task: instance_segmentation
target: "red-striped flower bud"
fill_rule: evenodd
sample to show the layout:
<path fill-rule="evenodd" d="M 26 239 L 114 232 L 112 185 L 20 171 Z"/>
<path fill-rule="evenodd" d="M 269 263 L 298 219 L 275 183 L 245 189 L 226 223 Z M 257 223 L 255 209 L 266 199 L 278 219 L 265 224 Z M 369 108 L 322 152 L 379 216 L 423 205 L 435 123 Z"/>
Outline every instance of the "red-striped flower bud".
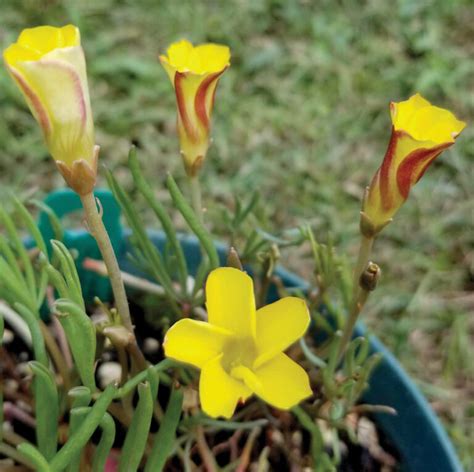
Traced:
<path fill-rule="evenodd" d="M 167 72 L 175 90 L 178 110 L 178 127 L 181 150 L 187 173 L 192 176 L 196 175 L 203 163 L 210 143 L 210 125 L 215 93 L 218 81 L 222 74 L 230 65 L 230 51 L 227 46 L 212 44 L 205 44 L 194 47 L 191 43 L 185 40 L 174 43 L 168 48 L 167 55 L 160 56 L 161 63 Z"/>
<path fill-rule="evenodd" d="M 390 108 L 392 123 L 392 133 L 386 154 L 381 166 L 376 173 L 369 187 L 364 200 L 361 224 L 362 231 L 368 236 L 372 236 L 378 233 L 392 218 L 408 197 L 411 188 L 417 183 L 429 166 L 442 151 L 454 144 L 456 138 L 465 127 L 465 123 L 457 119 L 450 111 L 432 105 L 420 95 L 416 94 L 406 101 L 390 104 Z"/>

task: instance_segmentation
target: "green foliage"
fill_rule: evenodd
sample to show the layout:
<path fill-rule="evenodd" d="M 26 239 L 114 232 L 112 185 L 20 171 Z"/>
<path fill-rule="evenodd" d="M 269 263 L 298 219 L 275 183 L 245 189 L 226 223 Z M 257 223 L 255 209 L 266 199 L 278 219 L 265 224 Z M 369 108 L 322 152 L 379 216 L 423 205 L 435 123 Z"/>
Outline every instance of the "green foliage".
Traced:
<path fill-rule="evenodd" d="M 31 361 L 29 365 L 35 377 L 34 382 L 34 393 L 36 408 L 36 433 L 39 450 L 48 461 L 52 459 L 56 453 L 58 436 L 59 402 L 55 378 L 49 369 L 42 364 L 36 361 Z"/>
<path fill-rule="evenodd" d="M 153 403 L 154 403 L 149 382 L 138 384 L 138 403 L 136 408 L 122 448 L 122 452 L 119 467 L 119 472 L 126 472 L 130 470 L 137 470 L 140 464 L 146 445 L 153 413 Z"/>
<path fill-rule="evenodd" d="M 210 208 L 206 219 L 216 235 L 224 236 L 236 221 L 242 223 L 234 238 L 243 261 L 255 261 L 260 251 L 268 252 L 269 243 L 257 229 L 245 235 L 246 226 L 240 219 L 254 199 L 245 197 L 258 189 L 261 198 L 247 217 L 268 233 L 277 233 L 283 224 L 297 227 L 308 219 L 318 239 L 331 232 L 334 244 L 344 252 L 352 252 L 360 195 L 379 163 L 388 137 L 387 102 L 420 91 L 433 101 L 455 110 L 469 123 L 474 116 L 474 103 L 470 87 L 472 74 L 471 45 L 472 4 L 467 0 L 416 2 L 372 2 L 361 7 L 360 2 L 238 1 L 221 2 L 163 1 L 126 2 L 113 0 L 90 2 L 54 1 L 50 2 L 3 0 L 2 5 L 2 47 L 10 42 L 24 25 L 75 22 L 80 26 L 87 57 L 96 126 L 104 160 L 120 174 L 130 137 L 140 148 L 145 175 L 149 176 L 161 202 L 167 171 L 180 169 L 174 125 L 174 105 L 170 86 L 155 57 L 170 41 L 184 36 L 195 41 L 219 41 L 229 43 L 233 52 L 232 66 L 221 83 L 215 110 L 214 141 L 203 176 L 203 186 L 209 190 L 204 202 L 219 201 L 236 211 L 221 219 L 222 210 Z M 368 306 L 367 322 L 397 354 L 409 371 L 419 379 L 428 396 L 440 406 L 469 470 L 472 465 L 472 404 L 468 396 L 472 366 L 472 343 L 469 338 L 469 292 L 472 287 L 472 232 L 465 224 L 472 219 L 472 129 L 470 125 L 454 149 L 447 152 L 413 192 L 412 199 L 376 247 L 377 260 L 384 269 L 384 290 L 376 292 Z M 42 143 L 40 133 L 3 67 L 0 71 L 0 100 L 3 115 L 0 124 L 1 192 L 38 186 L 46 190 L 57 187 L 61 177 L 51 175 L 51 162 Z M 29 324 L 37 361 L 47 362 L 38 309 L 44 303 L 44 287 L 52 272 L 24 253 L 20 233 L 1 215 L 8 236 L 0 236 L 0 296 L 11 303 Z M 160 265 L 144 237 L 137 245 L 137 259 L 167 291 L 168 302 L 178 314 L 177 306 L 183 299 L 164 274 L 176 274 L 182 288 L 185 274 L 175 247 Z M 74 285 L 64 280 L 54 283 L 61 297 L 80 305 Z M 318 368 L 327 365 L 330 343 L 323 352 L 304 351 Z M 310 278 L 314 266 L 293 256 L 288 265 Z M 319 298 L 311 309 L 318 328 L 333 331 L 318 311 Z M 133 229 L 136 241 L 141 237 L 138 228 L 156 224 L 145 214 Z M 134 184 L 148 206 L 152 201 L 133 173 Z M 347 299 L 330 306 L 340 321 Z M 345 357 L 345 376 L 357 368 L 357 360 Z M 32 462 L 41 463 L 31 445 L 21 445 Z M 203 266 L 196 280 L 195 293 L 200 288 L 209 268 Z M 330 257 L 324 246 L 318 242 L 319 258 Z M 166 232 L 162 209 L 153 209 Z M 123 193 L 135 201 L 124 178 Z M 131 211 L 137 214 L 145 204 L 138 201 Z M 447 395 L 455 386 L 460 398 Z M 25 219 L 20 224 L 32 231 Z"/>
<path fill-rule="evenodd" d="M 95 328 L 90 318 L 81 307 L 72 301 L 67 299 L 57 299 L 54 305 L 54 311 L 62 326 L 67 337 L 74 361 L 83 385 L 94 391 L 96 388 L 95 384 L 94 371 L 96 348 L 96 335 Z"/>
<path fill-rule="evenodd" d="M 183 392 L 179 389 L 173 388 L 170 397 L 166 411 L 158 432 L 153 442 L 152 449 L 145 468 L 145 472 L 161 472 L 165 464 L 168 457 L 171 453 L 174 447 L 175 435 L 179 422 L 181 416 L 183 400 Z"/>

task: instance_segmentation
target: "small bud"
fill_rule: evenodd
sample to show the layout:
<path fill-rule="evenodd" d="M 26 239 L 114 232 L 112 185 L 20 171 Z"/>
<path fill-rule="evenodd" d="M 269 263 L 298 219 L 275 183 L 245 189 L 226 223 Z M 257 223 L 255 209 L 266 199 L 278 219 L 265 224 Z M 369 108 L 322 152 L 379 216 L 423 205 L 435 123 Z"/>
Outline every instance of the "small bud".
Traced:
<path fill-rule="evenodd" d="M 134 340 L 133 334 L 129 331 L 123 326 L 109 326 L 104 328 L 102 332 L 107 337 L 111 340 L 114 345 L 124 347 L 128 346 Z"/>
<path fill-rule="evenodd" d="M 369 262 L 366 268 L 359 278 L 359 283 L 363 290 L 368 291 L 373 291 L 376 287 L 379 279 L 381 275 L 381 270 L 378 265 L 372 262 Z"/>
<path fill-rule="evenodd" d="M 227 266 L 235 268 L 243 271 L 243 267 L 238 254 L 234 247 L 230 247 L 227 258 Z"/>

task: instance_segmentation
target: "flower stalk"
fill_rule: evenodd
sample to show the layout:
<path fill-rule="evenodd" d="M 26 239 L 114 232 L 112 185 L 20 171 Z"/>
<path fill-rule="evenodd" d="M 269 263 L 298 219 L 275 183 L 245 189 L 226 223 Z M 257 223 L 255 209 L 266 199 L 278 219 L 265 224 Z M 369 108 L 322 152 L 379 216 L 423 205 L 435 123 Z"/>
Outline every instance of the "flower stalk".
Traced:
<path fill-rule="evenodd" d="M 349 314 L 344 326 L 341 340 L 339 348 L 339 359 L 342 357 L 352 336 L 352 334 L 360 313 L 365 303 L 370 292 L 366 287 L 361 285 L 361 279 L 367 270 L 369 270 L 371 264 L 369 261 L 374 241 L 375 238 L 366 236 L 362 232 L 358 256 L 354 271 L 354 275 L 351 302 L 349 308 Z"/>
<path fill-rule="evenodd" d="M 92 192 L 80 196 L 89 230 L 96 241 L 98 245 L 108 272 L 118 312 L 121 318 L 123 325 L 133 334 L 133 329 L 128 302 L 118 262 L 111 243 L 109 236 L 103 223 L 102 218 L 98 210 L 96 199 Z"/>
<path fill-rule="evenodd" d="M 203 224 L 203 215 L 202 198 L 201 187 L 198 175 L 189 175 L 188 178 L 189 185 L 191 196 L 191 200 L 193 208 L 200 223 Z"/>

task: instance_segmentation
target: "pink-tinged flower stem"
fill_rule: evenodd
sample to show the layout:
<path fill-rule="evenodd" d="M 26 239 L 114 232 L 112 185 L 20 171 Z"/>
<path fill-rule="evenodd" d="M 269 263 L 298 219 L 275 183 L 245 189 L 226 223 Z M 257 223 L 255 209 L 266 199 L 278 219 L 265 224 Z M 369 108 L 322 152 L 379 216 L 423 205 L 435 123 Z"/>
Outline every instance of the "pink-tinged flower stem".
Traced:
<path fill-rule="evenodd" d="M 121 318 L 123 325 L 132 333 L 134 332 L 127 298 L 117 259 L 108 234 L 98 210 L 96 198 L 92 192 L 80 196 L 89 230 L 96 241 L 98 245 L 108 272 L 118 312 Z"/>

